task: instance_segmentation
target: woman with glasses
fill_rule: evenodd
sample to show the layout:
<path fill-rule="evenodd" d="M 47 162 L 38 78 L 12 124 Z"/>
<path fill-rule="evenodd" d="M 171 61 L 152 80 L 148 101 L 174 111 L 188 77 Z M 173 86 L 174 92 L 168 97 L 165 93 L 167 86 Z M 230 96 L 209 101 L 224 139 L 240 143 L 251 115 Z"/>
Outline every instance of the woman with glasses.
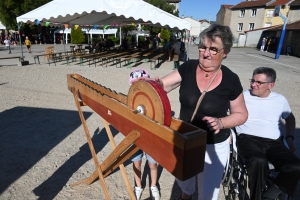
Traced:
<path fill-rule="evenodd" d="M 220 187 L 220 183 L 229 152 L 229 144 L 230 128 L 243 124 L 246 120 L 248 115 L 243 96 L 243 89 L 240 82 L 239 77 L 228 68 L 222 64 L 222 61 L 229 53 L 233 43 L 233 38 L 232 33 L 229 27 L 214 24 L 200 33 L 199 47 L 199 60 L 190 60 L 184 63 L 176 70 L 161 78 L 156 77 L 155 79 L 164 89 L 168 93 L 179 86 L 179 100 L 181 105 L 179 118 L 207 131 L 207 141 L 205 158 L 204 171 L 192 178 L 185 181 L 177 181 L 182 190 L 182 194 L 178 200 L 191 199 L 194 192 L 197 180 L 198 188 L 198 199 L 210 200 L 211 199 L 217 199 Z M 200 96 L 205 95 L 197 109 L 197 104 Z M 200 160 L 194 162 L 204 162 Z"/>

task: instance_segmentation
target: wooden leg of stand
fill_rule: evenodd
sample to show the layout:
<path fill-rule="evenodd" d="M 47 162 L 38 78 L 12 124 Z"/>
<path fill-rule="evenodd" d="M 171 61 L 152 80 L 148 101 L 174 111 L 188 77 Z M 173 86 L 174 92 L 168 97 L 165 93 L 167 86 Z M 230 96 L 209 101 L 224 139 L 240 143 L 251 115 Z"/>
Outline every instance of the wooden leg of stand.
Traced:
<path fill-rule="evenodd" d="M 133 144 L 140 136 L 140 132 L 137 130 L 133 130 L 126 136 L 124 140 L 121 141 L 121 142 L 112 152 L 103 162 L 100 166 L 101 166 L 102 172 L 103 174 L 112 172 L 115 168 L 116 169 L 121 163 L 118 161 L 123 160 L 124 156 L 123 155 L 129 147 L 133 145 Z"/>
<path fill-rule="evenodd" d="M 78 98 L 76 91 L 73 90 L 73 94 L 75 101 L 79 114 L 86 136 L 91 153 L 94 161 L 94 163 L 98 172 L 99 181 L 100 181 L 102 188 L 104 192 L 105 198 L 108 200 L 110 200 L 110 197 L 108 191 L 103 175 L 102 170 L 101 170 L 97 156 L 92 142 L 88 128 L 84 117 L 82 111 Z"/>
<path fill-rule="evenodd" d="M 132 200 L 136 199 L 135 198 L 135 196 L 130 183 L 124 166 L 122 163 L 120 166 L 119 164 L 120 170 L 121 172 L 127 188 L 129 194 Z M 102 118 L 107 134 L 111 143 L 113 149 L 117 148 L 116 147 L 116 144 L 112 133 L 108 123 L 105 119 Z"/>
<path fill-rule="evenodd" d="M 115 163 L 114 168 L 110 168 L 112 169 L 106 171 L 103 175 L 104 178 L 108 176 L 116 167 L 123 163 L 130 157 L 140 149 L 135 145 L 134 144 L 127 149 L 129 150 L 127 150 L 117 159 Z M 97 169 L 89 178 L 85 179 L 74 184 L 70 187 L 73 187 L 79 184 L 84 183 L 87 185 L 89 185 L 95 181 L 98 177 L 97 172 L 98 174 Z"/>

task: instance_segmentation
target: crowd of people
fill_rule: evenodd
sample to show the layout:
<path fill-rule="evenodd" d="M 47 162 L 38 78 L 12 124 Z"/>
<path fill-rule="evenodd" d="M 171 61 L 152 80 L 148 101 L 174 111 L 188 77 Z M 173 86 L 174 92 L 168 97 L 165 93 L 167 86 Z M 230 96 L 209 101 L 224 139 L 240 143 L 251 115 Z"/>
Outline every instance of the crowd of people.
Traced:
<path fill-rule="evenodd" d="M 103 38 L 105 39 L 96 39 L 92 40 L 92 42 L 93 43 L 89 44 L 88 49 L 89 47 L 89 52 L 92 53 L 104 51 L 109 50 L 116 45 L 114 43 L 111 39 L 107 38 Z"/>
<path fill-rule="evenodd" d="M 0 44 L 3 44 L 1 45 L 6 44 L 3 42 L 7 39 L 11 40 L 10 41 L 10 44 L 13 45 L 18 45 L 19 43 L 19 34 L 18 34 L 15 32 L 11 34 L 6 35 L 2 32 L 0 35 Z"/>

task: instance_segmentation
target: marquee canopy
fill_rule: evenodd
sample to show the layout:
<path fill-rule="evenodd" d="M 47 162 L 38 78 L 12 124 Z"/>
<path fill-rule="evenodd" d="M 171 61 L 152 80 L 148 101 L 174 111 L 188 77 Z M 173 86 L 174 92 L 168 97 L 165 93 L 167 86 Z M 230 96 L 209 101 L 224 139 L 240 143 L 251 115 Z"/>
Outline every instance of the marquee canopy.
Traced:
<path fill-rule="evenodd" d="M 5 31 L 6 28 L 1 22 L 0 20 L 0 30 L 4 29 Z"/>
<path fill-rule="evenodd" d="M 65 0 L 54 0 L 21 16 L 17 17 L 17 23 L 22 22 L 26 23 L 28 22 L 45 25 L 54 24 L 61 24 L 69 28 L 77 25 L 98 27 L 103 26 L 113 26 L 115 27 L 123 25 L 136 24 L 145 24 L 157 27 L 168 27 L 175 30 L 191 30 L 191 24 L 184 20 L 166 12 L 142 0 Z"/>

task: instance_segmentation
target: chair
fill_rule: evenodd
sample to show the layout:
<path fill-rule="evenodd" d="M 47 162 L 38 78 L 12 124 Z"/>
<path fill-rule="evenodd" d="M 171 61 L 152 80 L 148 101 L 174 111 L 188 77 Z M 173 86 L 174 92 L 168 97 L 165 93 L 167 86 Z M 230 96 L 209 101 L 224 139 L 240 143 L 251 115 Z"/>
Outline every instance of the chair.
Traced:
<path fill-rule="evenodd" d="M 48 61 L 51 60 L 53 60 L 53 55 L 50 55 L 54 53 L 54 46 L 47 46 L 49 47 L 45 47 L 44 50 L 44 59 Z"/>
<path fill-rule="evenodd" d="M 71 45 L 70 48 L 71 53 L 74 53 L 75 51 L 75 45 Z"/>
<path fill-rule="evenodd" d="M 83 51 L 82 50 L 82 44 L 78 44 L 77 47 L 76 51 L 79 52 Z"/>
<path fill-rule="evenodd" d="M 223 187 L 225 198 L 231 200 L 239 199 L 240 200 L 246 200 L 250 199 L 248 192 L 249 191 L 247 183 L 248 183 L 248 177 L 245 164 L 245 160 L 238 154 L 238 150 L 236 144 L 236 134 L 234 130 L 231 130 L 232 142 L 230 145 L 230 153 L 228 156 L 228 160 L 224 172 L 221 183 Z M 268 163 L 269 167 L 269 173 L 268 178 L 263 189 L 265 192 L 273 182 L 278 174 L 274 167 L 271 163 Z M 291 200 L 290 196 L 284 194 L 286 200 Z M 284 138 L 283 141 L 284 143 Z"/>

